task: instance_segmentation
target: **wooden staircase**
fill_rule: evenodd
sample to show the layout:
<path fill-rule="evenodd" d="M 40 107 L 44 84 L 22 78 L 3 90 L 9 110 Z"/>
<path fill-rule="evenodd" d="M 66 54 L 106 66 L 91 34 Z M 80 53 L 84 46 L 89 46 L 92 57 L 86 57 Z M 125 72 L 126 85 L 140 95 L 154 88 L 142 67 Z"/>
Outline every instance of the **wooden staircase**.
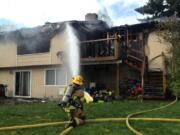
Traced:
<path fill-rule="evenodd" d="M 165 95 L 163 83 L 163 71 L 148 71 L 145 76 L 144 79 L 144 86 L 143 97 L 146 98 L 155 98 L 160 99 L 165 98 Z"/>
<path fill-rule="evenodd" d="M 145 56 L 145 54 L 137 50 L 134 50 L 128 49 L 126 59 L 124 62 L 125 63 L 132 68 L 137 70 L 140 71 L 141 75 L 141 84 L 143 91 L 143 98 L 156 99 L 163 99 L 165 98 L 166 88 L 166 70 L 164 54 L 159 55 L 151 60 L 152 61 L 159 57 L 162 57 L 163 59 L 164 67 L 163 71 L 162 69 L 150 70 L 148 68 L 148 61 Z"/>

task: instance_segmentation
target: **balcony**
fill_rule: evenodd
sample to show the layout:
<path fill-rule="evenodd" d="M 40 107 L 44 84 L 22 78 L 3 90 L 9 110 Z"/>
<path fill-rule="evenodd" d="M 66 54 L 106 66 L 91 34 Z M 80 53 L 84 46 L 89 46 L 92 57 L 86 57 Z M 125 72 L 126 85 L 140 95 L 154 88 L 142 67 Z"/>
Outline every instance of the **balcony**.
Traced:
<path fill-rule="evenodd" d="M 114 60 L 118 59 L 119 52 L 118 51 L 118 43 L 117 38 L 105 38 L 107 39 L 103 39 L 93 40 L 85 41 L 81 42 L 80 48 L 81 54 L 81 61 L 84 62 L 94 62 L 103 61 Z"/>

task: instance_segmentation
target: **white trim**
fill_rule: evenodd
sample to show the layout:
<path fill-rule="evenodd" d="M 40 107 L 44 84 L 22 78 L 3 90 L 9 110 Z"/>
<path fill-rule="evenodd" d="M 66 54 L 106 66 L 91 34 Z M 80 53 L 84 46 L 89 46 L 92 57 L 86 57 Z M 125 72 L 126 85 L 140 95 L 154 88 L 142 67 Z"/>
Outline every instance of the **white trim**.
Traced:
<path fill-rule="evenodd" d="M 13 97 L 20 97 L 27 98 L 31 98 L 32 94 L 32 70 L 15 70 L 13 71 L 14 75 L 13 74 L 14 77 L 13 82 L 14 80 L 13 84 L 14 82 L 14 87 L 13 90 L 14 88 L 13 93 Z M 16 73 L 19 72 L 26 72 L 24 71 L 30 72 L 30 89 L 29 87 L 30 92 L 29 90 L 30 94 L 29 96 L 21 96 L 15 95 L 15 91 L 16 87 L 15 89 L 16 83 L 15 85 L 16 81 L 16 77 L 15 79 L 16 75 Z"/>
<path fill-rule="evenodd" d="M 64 85 L 56 85 L 56 72 L 58 68 L 48 68 L 44 69 L 44 86 L 47 87 L 66 87 L 67 85 L 67 78 L 68 80 L 67 76 L 67 72 L 66 68 L 63 67 L 63 69 L 65 72 L 65 78 L 66 76 L 65 80 L 66 78 L 65 83 Z M 48 70 L 54 70 L 55 72 L 55 84 L 53 85 L 47 85 L 46 82 L 46 71 Z"/>

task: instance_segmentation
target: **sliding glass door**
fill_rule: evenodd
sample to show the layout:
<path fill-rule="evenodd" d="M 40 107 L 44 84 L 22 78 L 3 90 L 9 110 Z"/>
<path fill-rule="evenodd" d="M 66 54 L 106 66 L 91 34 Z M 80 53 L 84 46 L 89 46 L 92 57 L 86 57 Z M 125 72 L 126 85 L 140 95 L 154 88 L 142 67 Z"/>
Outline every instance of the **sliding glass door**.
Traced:
<path fill-rule="evenodd" d="M 31 76 L 30 71 L 17 71 L 19 72 L 15 72 L 15 96 L 30 96 L 30 85 L 31 81 L 30 83 Z"/>

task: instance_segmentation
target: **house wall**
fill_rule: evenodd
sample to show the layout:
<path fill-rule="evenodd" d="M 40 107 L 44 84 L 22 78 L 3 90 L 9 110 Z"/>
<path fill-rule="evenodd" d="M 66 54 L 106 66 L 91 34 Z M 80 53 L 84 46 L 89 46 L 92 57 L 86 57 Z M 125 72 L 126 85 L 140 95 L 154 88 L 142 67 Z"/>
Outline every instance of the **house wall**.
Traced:
<path fill-rule="evenodd" d="M 15 71 L 28 70 L 32 71 L 31 72 L 31 97 L 36 98 L 41 98 L 52 97 L 56 98 L 59 97 L 59 91 L 64 91 L 65 87 L 66 86 L 49 86 L 45 85 L 45 69 L 50 68 L 54 68 L 55 66 L 53 65 L 57 65 L 62 64 L 62 60 L 61 60 L 57 57 L 57 53 L 67 49 L 63 47 L 67 44 L 66 43 L 64 33 L 61 33 L 56 35 L 51 39 L 50 46 L 50 52 L 44 53 L 27 54 L 23 55 L 17 55 L 17 46 L 15 43 L 9 42 L 0 42 L 0 84 L 7 84 L 8 86 L 7 96 L 12 97 L 14 96 L 15 86 Z M 68 73 L 68 79 L 66 80 L 70 80 L 70 76 Z"/>
<path fill-rule="evenodd" d="M 50 52 L 42 53 L 27 54 L 21 55 L 17 55 L 17 45 L 13 42 L 7 41 L 5 42 L 1 41 L 0 44 L 0 68 L 3 67 L 16 67 L 25 66 L 42 65 L 60 64 L 63 62 L 57 57 L 57 53 L 62 51 L 64 50 L 63 46 L 66 44 L 64 36 L 64 33 L 59 33 L 61 34 L 58 34 L 51 39 L 50 46 Z"/>
<path fill-rule="evenodd" d="M 18 68 L 0 70 L 0 84 L 7 84 L 8 86 L 8 90 L 7 95 L 8 97 L 12 97 L 14 96 L 15 88 L 15 71 L 21 71 L 26 70 L 31 71 L 31 97 L 34 98 L 59 98 L 62 93 L 64 92 L 66 85 L 70 83 L 70 78 L 68 74 L 67 77 L 68 83 L 64 86 L 49 85 L 45 85 L 45 72 L 47 69 L 51 69 L 58 68 L 57 66 L 40 66 L 38 67 Z M 99 84 L 104 84 L 106 88 L 112 90 L 116 93 L 117 91 L 117 83 L 116 81 L 117 77 L 116 64 L 109 64 L 107 65 L 99 65 L 83 66 L 82 69 L 82 76 L 84 77 L 85 83 L 85 87 L 89 87 L 90 82 L 95 82 Z M 124 79 L 125 78 L 138 79 L 139 72 L 138 74 L 137 71 L 133 70 L 128 67 L 124 65 L 120 65 L 120 72 L 119 70 L 120 81 Z"/>
<path fill-rule="evenodd" d="M 4 84 L 8 85 L 8 86 L 7 90 L 8 88 L 7 95 L 8 96 L 12 97 L 13 95 L 14 84 L 13 86 L 14 82 L 14 79 L 13 72 L 10 71 L 12 70 L 6 70 L 8 69 L 4 70 L 0 70 L 0 84 Z"/>
<path fill-rule="evenodd" d="M 157 58 L 151 62 L 150 63 L 151 59 L 152 59 L 157 56 L 163 53 L 161 52 L 163 52 L 167 55 L 169 55 L 168 51 L 170 46 L 170 44 L 169 44 L 163 40 L 163 39 L 158 32 L 153 32 L 149 34 L 148 40 L 145 52 L 146 52 L 146 54 L 148 57 L 149 62 L 148 65 L 149 63 L 149 68 L 150 70 L 157 69 L 163 69 L 163 60 L 162 56 Z"/>
<path fill-rule="evenodd" d="M 48 53 L 44 53 L 32 54 L 21 55 L 17 55 L 17 65 L 15 66 L 25 66 L 40 65 L 50 65 L 51 63 L 51 57 L 49 51 Z"/>
<path fill-rule="evenodd" d="M 0 84 L 7 84 L 8 86 L 7 96 L 9 97 L 13 97 L 14 96 L 15 88 L 15 72 L 17 71 L 21 71 L 26 70 L 31 71 L 31 97 L 34 98 L 51 98 L 51 97 L 55 98 L 59 98 L 59 93 L 63 93 L 63 90 L 64 92 L 66 86 L 60 86 L 52 85 L 54 86 L 49 85 L 45 85 L 45 73 L 46 69 L 57 68 L 59 67 L 55 66 L 40 66 L 38 67 L 34 67 L 20 68 L 6 69 L 0 70 Z"/>
<path fill-rule="evenodd" d="M 65 44 L 65 42 L 64 33 L 59 33 L 61 34 L 58 34 L 52 38 L 50 44 L 51 42 L 50 54 L 51 52 L 51 63 L 54 64 L 58 64 L 63 62 L 57 57 L 57 53 L 60 52 L 61 52 L 65 49 L 63 48 Z"/>
<path fill-rule="evenodd" d="M 16 51 L 17 49 L 16 44 L 12 42 L 8 41 L 4 42 L 0 42 L 0 67 L 8 67 L 15 66 L 16 64 L 16 57 L 17 51 Z"/>

